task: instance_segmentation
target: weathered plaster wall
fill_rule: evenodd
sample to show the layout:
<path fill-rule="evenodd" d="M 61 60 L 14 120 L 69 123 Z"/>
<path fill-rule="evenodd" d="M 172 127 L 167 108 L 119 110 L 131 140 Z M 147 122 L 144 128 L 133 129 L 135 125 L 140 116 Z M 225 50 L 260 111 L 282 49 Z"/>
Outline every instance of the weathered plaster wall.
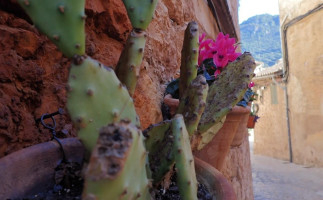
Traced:
<path fill-rule="evenodd" d="M 295 162 L 310 165 L 314 165 L 323 166 L 323 112 L 323 48 L 322 50 L 323 42 L 321 36 L 323 29 L 323 9 L 290 27 L 287 33 L 290 65 L 290 77 L 288 83 L 288 91 L 290 98 L 290 107 L 291 129 L 294 157 Z"/>
<path fill-rule="evenodd" d="M 260 154 L 285 160 L 289 159 L 288 146 L 288 139 L 286 118 L 285 101 L 284 90 L 277 85 L 275 85 L 277 93 L 277 104 L 272 104 L 270 84 L 273 84 L 270 78 L 266 83 L 260 83 L 255 81 L 256 85 L 260 85 L 264 87 L 264 90 L 258 89 L 257 93 L 259 94 L 258 100 L 253 102 L 259 105 L 258 115 L 260 118 L 256 124 L 254 130 L 254 154 Z"/>
<path fill-rule="evenodd" d="M 322 143 L 323 139 L 323 88 L 322 84 L 323 80 L 323 42 L 321 36 L 323 29 L 323 9 L 310 15 L 288 28 L 287 33 L 287 43 L 289 66 L 289 73 L 287 85 L 289 100 L 289 107 L 290 127 L 294 162 L 305 165 L 323 166 L 323 147 Z M 260 107 L 260 118 L 255 129 L 255 153 L 267 155 L 283 159 L 289 159 L 285 105 L 284 92 L 277 86 L 278 104 L 271 106 L 270 91 L 269 87 L 264 92 L 264 101 Z M 279 0 L 280 12 L 280 19 L 281 23 L 287 23 L 294 18 L 305 13 L 319 5 L 323 1 L 317 0 Z"/>

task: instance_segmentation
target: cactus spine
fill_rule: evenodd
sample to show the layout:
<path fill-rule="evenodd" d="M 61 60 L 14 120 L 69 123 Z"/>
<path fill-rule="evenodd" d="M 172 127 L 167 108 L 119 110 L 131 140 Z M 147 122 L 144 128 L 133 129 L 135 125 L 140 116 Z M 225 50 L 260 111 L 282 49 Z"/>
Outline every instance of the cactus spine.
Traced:
<path fill-rule="evenodd" d="M 179 88 L 180 100 L 186 89 L 191 83 L 191 81 L 195 79 L 197 75 L 198 59 L 198 48 L 199 50 L 198 37 L 199 33 L 198 32 L 198 27 L 197 23 L 193 21 L 189 23 L 185 31 L 185 33 L 182 51 L 181 59 L 180 76 L 179 84 Z"/>
<path fill-rule="evenodd" d="M 139 199 L 146 200 L 150 199 L 149 188 L 151 184 L 146 175 L 146 151 L 143 142 L 143 136 L 140 130 L 135 126 L 127 121 L 122 121 L 118 123 L 111 124 L 100 129 L 100 135 L 97 144 L 94 149 L 91 156 L 90 162 L 87 169 L 85 187 L 83 193 L 83 199 L 90 199 L 103 200 L 116 199 L 124 200 L 131 199 Z"/>
<path fill-rule="evenodd" d="M 86 16 L 84 10 L 85 0 L 18 0 L 19 4 L 23 7 L 34 23 L 37 28 L 42 32 L 47 35 L 50 40 L 57 45 L 58 49 L 66 56 L 70 58 L 76 55 L 85 55 L 85 33 L 84 29 L 85 25 L 85 20 Z"/>

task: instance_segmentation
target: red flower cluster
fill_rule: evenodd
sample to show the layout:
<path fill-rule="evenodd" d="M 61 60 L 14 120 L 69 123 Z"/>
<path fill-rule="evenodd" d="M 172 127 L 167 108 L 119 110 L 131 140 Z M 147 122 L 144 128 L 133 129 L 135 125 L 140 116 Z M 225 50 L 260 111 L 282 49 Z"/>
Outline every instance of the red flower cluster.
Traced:
<path fill-rule="evenodd" d="M 236 42 L 234 38 L 229 38 L 228 34 L 224 35 L 221 31 L 214 42 L 212 39 L 205 39 L 205 33 L 202 34 L 199 38 L 199 44 L 200 42 L 199 51 L 199 57 L 198 64 L 201 65 L 201 64 L 204 60 L 209 58 L 213 58 L 213 62 L 214 62 L 218 69 L 217 70 L 216 70 L 214 75 L 216 76 L 221 73 L 220 68 L 224 68 L 228 63 L 233 61 L 242 54 L 240 53 L 235 52 L 237 47 L 235 44 Z"/>

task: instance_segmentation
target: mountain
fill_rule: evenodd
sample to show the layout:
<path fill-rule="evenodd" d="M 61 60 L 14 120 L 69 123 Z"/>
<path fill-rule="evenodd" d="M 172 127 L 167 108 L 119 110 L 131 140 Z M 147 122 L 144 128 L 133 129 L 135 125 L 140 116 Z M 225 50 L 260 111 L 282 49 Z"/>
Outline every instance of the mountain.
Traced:
<path fill-rule="evenodd" d="M 252 17 L 245 21 L 240 24 L 241 42 L 242 50 L 245 51 L 251 52 L 255 59 L 258 61 L 264 62 L 266 66 L 271 66 L 275 64 L 277 60 L 282 57 L 281 43 L 280 34 L 280 30 L 279 15 L 261 14 L 263 15 L 257 15 Z"/>

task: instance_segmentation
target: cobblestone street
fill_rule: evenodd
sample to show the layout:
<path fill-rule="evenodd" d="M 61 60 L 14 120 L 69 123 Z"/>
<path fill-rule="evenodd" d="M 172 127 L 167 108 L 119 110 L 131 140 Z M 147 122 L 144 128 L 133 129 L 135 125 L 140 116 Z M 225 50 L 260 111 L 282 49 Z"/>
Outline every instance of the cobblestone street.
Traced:
<path fill-rule="evenodd" d="M 307 167 L 268 157 L 259 155 L 254 155 L 251 151 L 252 174 L 253 178 L 253 184 L 254 194 L 255 200 L 323 200 L 323 168 L 313 168 Z M 250 144 L 252 150 L 253 143 L 251 138 Z"/>

